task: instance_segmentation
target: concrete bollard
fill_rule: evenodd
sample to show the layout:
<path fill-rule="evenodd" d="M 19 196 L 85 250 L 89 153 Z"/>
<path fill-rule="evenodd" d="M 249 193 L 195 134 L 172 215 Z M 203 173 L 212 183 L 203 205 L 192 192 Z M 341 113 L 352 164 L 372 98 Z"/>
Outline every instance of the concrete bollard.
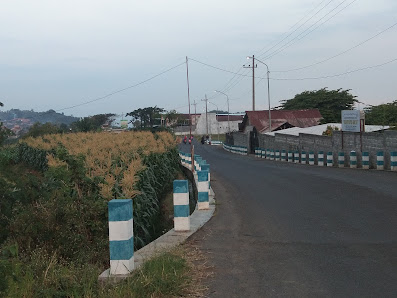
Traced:
<path fill-rule="evenodd" d="M 299 163 L 299 151 L 295 151 L 294 154 L 294 161 L 295 163 Z"/>
<path fill-rule="evenodd" d="M 378 153 L 377 151 L 377 170 L 384 170 L 384 156 L 383 151 L 379 151 Z"/>
<path fill-rule="evenodd" d="M 397 171 L 397 152 L 393 151 L 395 152 L 390 152 L 391 158 L 391 171 Z"/>
<path fill-rule="evenodd" d="M 339 152 L 338 155 L 338 167 L 343 168 L 344 166 L 344 152 Z"/>
<path fill-rule="evenodd" d="M 293 152 L 292 151 L 288 151 L 288 162 L 293 162 Z"/>
<path fill-rule="evenodd" d="M 173 193 L 174 215 L 174 227 L 175 231 L 190 231 L 190 216 L 189 197 L 188 180 L 174 180 L 173 185 Z"/>
<path fill-rule="evenodd" d="M 199 171 L 198 173 L 197 171 L 198 179 L 197 187 L 198 191 L 198 209 L 200 210 L 204 210 L 209 209 L 209 179 L 208 181 L 209 176 L 209 172 L 207 171 Z"/>
<path fill-rule="evenodd" d="M 264 158 L 262 159 L 266 158 L 266 151 L 263 147 L 261 150 L 261 158 Z"/>
<path fill-rule="evenodd" d="M 274 149 L 271 149 L 270 152 L 270 160 L 274 160 L 275 158 Z"/>
<path fill-rule="evenodd" d="M 286 161 L 287 160 L 286 151 L 287 150 L 282 150 L 281 153 L 281 161 Z"/>
<path fill-rule="evenodd" d="M 318 166 L 324 166 L 324 151 L 318 151 Z"/>
<path fill-rule="evenodd" d="M 255 148 L 255 157 L 258 157 L 256 158 L 260 157 L 260 149 L 259 148 Z"/>
<path fill-rule="evenodd" d="M 314 153 L 315 152 L 311 151 L 309 153 L 309 165 L 314 165 L 315 163 L 315 158 Z"/>
<path fill-rule="evenodd" d="M 277 150 L 275 152 L 275 160 L 279 161 L 280 159 L 280 152 L 281 151 Z"/>
<path fill-rule="evenodd" d="M 332 152 L 328 152 L 327 155 L 327 167 L 332 167 L 333 165 L 333 154 Z"/>
<path fill-rule="evenodd" d="M 131 199 L 114 199 L 108 202 L 109 228 L 109 238 L 110 260 L 110 275 L 120 275 L 129 274 L 134 268 L 134 247 L 133 224 L 133 205 Z"/>
<path fill-rule="evenodd" d="M 302 164 L 306 164 L 306 153 L 307 152 L 303 151 L 301 153 L 301 162 Z"/>
<path fill-rule="evenodd" d="M 202 168 L 202 171 L 208 171 L 208 180 L 209 188 L 211 187 L 211 183 L 210 170 L 210 165 L 208 164 L 203 164 L 201 168 Z"/>
<path fill-rule="evenodd" d="M 355 151 L 351 151 L 350 154 L 350 168 L 357 168 L 357 153 Z"/>
<path fill-rule="evenodd" d="M 369 152 L 362 152 L 362 168 L 364 169 L 368 169 L 370 168 L 369 157 Z"/>
<path fill-rule="evenodd" d="M 270 149 L 267 148 L 266 151 L 266 159 L 270 159 Z"/>

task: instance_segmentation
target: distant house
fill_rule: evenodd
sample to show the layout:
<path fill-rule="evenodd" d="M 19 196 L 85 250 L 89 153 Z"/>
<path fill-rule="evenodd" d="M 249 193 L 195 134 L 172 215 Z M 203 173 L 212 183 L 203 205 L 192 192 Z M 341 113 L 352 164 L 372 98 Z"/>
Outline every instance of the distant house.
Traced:
<path fill-rule="evenodd" d="M 314 126 L 319 124 L 322 117 L 318 109 L 311 109 L 309 110 L 271 110 L 271 124 L 270 131 L 276 131 L 280 130 L 294 127 L 298 127 L 302 128 Z M 246 111 L 242 123 L 239 124 L 239 131 L 245 133 L 255 130 L 261 134 L 269 132 L 269 127 L 270 123 L 269 118 L 269 110 L 263 110 L 261 111 Z"/>

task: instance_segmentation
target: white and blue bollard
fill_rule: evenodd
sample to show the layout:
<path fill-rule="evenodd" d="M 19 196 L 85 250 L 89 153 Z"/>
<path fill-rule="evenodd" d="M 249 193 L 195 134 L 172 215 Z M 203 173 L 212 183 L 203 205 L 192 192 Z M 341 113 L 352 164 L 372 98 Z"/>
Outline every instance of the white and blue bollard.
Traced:
<path fill-rule="evenodd" d="M 324 151 L 318 151 L 318 166 L 324 166 Z"/>
<path fill-rule="evenodd" d="M 309 154 L 309 165 L 314 165 L 315 163 L 315 156 L 313 151 L 310 151 Z"/>
<path fill-rule="evenodd" d="M 294 156 L 294 161 L 295 163 L 299 163 L 299 151 L 295 151 Z"/>
<path fill-rule="evenodd" d="M 190 231 L 190 216 L 189 197 L 188 180 L 174 180 L 173 185 L 173 193 L 174 215 L 174 231 Z"/>
<path fill-rule="evenodd" d="M 306 153 L 307 152 L 303 151 L 301 153 L 301 162 L 302 164 L 306 164 Z"/>
<path fill-rule="evenodd" d="M 333 165 L 333 154 L 332 152 L 328 152 L 327 155 L 327 167 L 332 167 Z"/>
<path fill-rule="evenodd" d="M 394 152 L 390 152 L 391 160 L 391 171 L 397 171 L 397 153 L 395 150 Z"/>
<path fill-rule="evenodd" d="M 362 152 L 362 168 L 364 169 L 368 169 L 370 168 L 369 153 L 370 152 Z"/>
<path fill-rule="evenodd" d="M 338 167 L 343 168 L 344 166 L 344 152 L 339 152 L 338 155 Z"/>
<path fill-rule="evenodd" d="M 261 158 L 264 159 L 266 158 L 266 150 L 263 148 L 261 148 Z"/>
<path fill-rule="evenodd" d="M 286 150 L 282 150 L 281 153 L 281 161 L 286 161 L 287 157 L 286 154 Z"/>
<path fill-rule="evenodd" d="M 293 152 L 292 151 L 288 151 L 288 162 L 293 162 Z"/>
<path fill-rule="evenodd" d="M 110 275 L 122 275 L 129 274 L 134 268 L 134 246 L 133 223 L 133 205 L 131 199 L 114 199 L 108 202 L 109 230 L 110 265 Z"/>
<path fill-rule="evenodd" d="M 261 156 L 261 149 L 257 147 L 256 149 L 255 147 L 255 157 L 260 158 Z"/>
<path fill-rule="evenodd" d="M 197 187 L 198 189 L 198 209 L 200 210 L 204 210 L 209 209 L 209 179 L 208 181 L 209 176 L 209 172 L 207 171 L 199 171 L 198 173 L 197 171 L 198 179 Z"/>
<path fill-rule="evenodd" d="M 274 149 L 271 149 L 270 152 L 270 160 L 274 160 L 275 158 L 275 154 Z"/>
<path fill-rule="evenodd" d="M 266 149 L 266 159 L 270 159 L 270 149 Z"/>
<path fill-rule="evenodd" d="M 357 153 L 355 151 L 351 151 L 350 154 L 350 168 L 357 168 Z"/>
<path fill-rule="evenodd" d="M 279 161 L 280 159 L 280 150 L 276 150 L 275 153 L 275 160 Z"/>
<path fill-rule="evenodd" d="M 377 151 L 377 170 L 384 170 L 384 156 L 383 151 L 379 151 L 378 153 Z"/>
<path fill-rule="evenodd" d="M 211 180 L 210 169 L 210 165 L 205 163 L 205 165 L 204 163 L 201 167 L 202 171 L 208 171 L 208 179 L 209 189 L 211 186 Z"/>

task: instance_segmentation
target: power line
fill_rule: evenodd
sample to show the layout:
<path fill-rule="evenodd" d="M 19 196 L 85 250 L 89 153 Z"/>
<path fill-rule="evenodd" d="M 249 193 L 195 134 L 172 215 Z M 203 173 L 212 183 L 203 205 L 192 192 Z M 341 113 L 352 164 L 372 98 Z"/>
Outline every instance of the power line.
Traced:
<path fill-rule="evenodd" d="M 272 80 L 288 81 L 295 80 L 315 80 L 320 79 L 331 78 L 345 75 L 356 72 L 374 68 L 380 67 L 394 62 L 397 61 L 397 58 L 394 59 L 380 64 L 379 64 L 366 67 L 357 69 L 342 73 L 333 75 L 329 75 L 320 77 L 316 77 L 300 78 L 269 78 Z"/>
<path fill-rule="evenodd" d="M 281 40 L 270 48 L 261 54 L 257 55 L 260 57 L 264 55 L 275 47 L 281 43 L 298 30 L 314 17 L 322 10 L 332 2 L 334 0 L 331 0 L 324 6 L 319 10 L 312 16 L 297 28 L 294 30 Z M 293 28 L 309 15 L 312 14 L 310 13 L 319 7 L 319 6 L 323 4 L 326 0 L 323 0 L 321 3 L 314 8 L 306 15 L 289 29 L 292 30 L 292 28 Z M 262 48 L 259 52 L 263 51 L 264 48 Z M 287 34 L 287 32 L 286 31 L 283 35 Z"/>
<path fill-rule="evenodd" d="M 389 30 L 397 25 L 397 22 L 391 26 L 385 29 L 373 36 L 348 49 L 337 54 L 333 56 L 318 62 L 302 67 L 288 70 L 278 70 L 280 71 L 274 70 L 271 72 L 288 72 L 300 70 L 304 69 L 317 65 L 321 64 L 335 58 L 344 54 L 358 47 L 375 38 L 380 35 Z"/>
<path fill-rule="evenodd" d="M 91 103 L 104 99 L 116 94 L 132 88 L 136 87 L 156 78 L 180 66 L 185 64 L 187 62 L 183 62 L 179 64 L 164 71 L 149 78 L 138 83 L 127 87 L 122 89 L 117 90 L 106 95 L 101 97 L 96 98 L 92 100 L 88 101 L 75 105 L 57 110 L 57 112 L 77 107 Z"/>
<path fill-rule="evenodd" d="M 345 2 L 348 0 L 343 0 L 342 2 L 335 7 L 325 15 L 307 28 L 298 35 L 292 39 L 287 43 L 269 55 L 261 59 L 269 59 L 274 56 L 278 54 L 297 42 L 298 41 L 302 39 L 321 26 L 330 20 L 345 9 L 352 4 L 358 0 L 354 0 L 342 8 L 329 18 L 309 32 L 303 36 L 302 36 L 302 35 L 315 25 L 317 24 L 323 19 Z M 299 38 L 301 36 L 303 37 Z"/>

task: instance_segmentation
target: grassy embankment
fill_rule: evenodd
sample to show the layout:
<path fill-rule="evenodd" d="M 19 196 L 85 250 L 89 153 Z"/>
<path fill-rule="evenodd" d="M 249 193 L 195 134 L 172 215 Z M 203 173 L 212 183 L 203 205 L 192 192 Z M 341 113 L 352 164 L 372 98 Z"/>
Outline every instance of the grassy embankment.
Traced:
<path fill-rule="evenodd" d="M 117 135 L 102 133 L 54 135 L 27 140 L 20 145 L 0 149 L 0 222 L 1 226 L 0 235 L 1 252 L 0 259 L 0 295 L 8 297 L 89 297 L 105 296 L 118 297 L 142 297 L 154 294 L 177 295 L 188 284 L 189 278 L 185 276 L 189 269 L 182 255 L 166 254 L 158 257 L 146 265 L 130 279 L 115 287 L 103 288 L 98 286 L 97 277 L 109 264 L 107 232 L 107 202 L 114 198 L 133 198 L 135 245 L 137 249 L 161 235 L 169 226 L 169 201 L 163 208 L 165 195 L 172 190 L 172 182 L 179 172 L 178 159 L 174 138 L 168 133 L 137 132 Z"/>

